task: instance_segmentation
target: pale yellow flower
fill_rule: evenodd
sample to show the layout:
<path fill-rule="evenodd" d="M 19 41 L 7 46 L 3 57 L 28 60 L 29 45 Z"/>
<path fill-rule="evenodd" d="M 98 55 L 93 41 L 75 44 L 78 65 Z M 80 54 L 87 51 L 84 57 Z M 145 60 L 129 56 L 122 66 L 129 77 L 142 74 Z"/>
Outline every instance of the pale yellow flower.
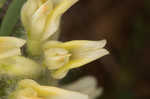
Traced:
<path fill-rule="evenodd" d="M 28 34 L 29 39 L 36 40 L 45 40 L 55 33 L 59 27 L 60 21 L 60 19 L 64 12 L 65 12 L 74 4 L 79 0 L 27 0 L 27 1 L 24 5 L 21 12 L 21 19 L 26 30 Z"/>
<path fill-rule="evenodd" d="M 106 42 L 106 40 L 98 41 L 79 40 L 78 40 L 73 41 L 65 42 L 64 43 L 56 41 L 50 41 L 44 44 L 43 47 L 44 52 L 45 56 L 45 62 L 44 62 L 47 67 L 51 70 L 51 74 L 54 78 L 59 79 L 64 77 L 68 72 L 71 69 L 80 67 L 97 59 L 108 54 L 109 53 L 106 49 L 102 48 L 105 46 Z"/>
<path fill-rule="evenodd" d="M 83 77 L 79 79 L 78 80 L 66 85 L 60 87 L 68 90 L 70 90 L 80 92 L 88 95 L 89 97 L 89 99 L 95 99 L 100 96 L 101 96 L 103 92 L 103 88 L 102 87 L 98 87 L 98 82 L 96 78 L 92 76 L 87 76 Z"/>
<path fill-rule="evenodd" d="M 9 99 L 88 99 L 88 96 L 80 93 L 66 90 L 50 86 L 42 86 L 37 83 L 36 82 L 32 80 L 26 79 L 27 80 L 23 80 L 19 82 L 19 86 L 15 92 L 10 95 Z"/>
<path fill-rule="evenodd" d="M 30 77 L 34 77 L 38 76 L 41 71 L 41 66 L 38 65 L 38 64 L 31 60 L 22 56 L 12 56 L 12 57 L 1 59 L 0 60 L 0 74 L 5 74 L 11 76 L 15 76 Z"/>
<path fill-rule="evenodd" d="M 13 56 L 21 55 L 21 49 L 20 48 L 25 44 L 25 40 L 13 37 L 0 37 L 0 59 L 1 59 Z"/>

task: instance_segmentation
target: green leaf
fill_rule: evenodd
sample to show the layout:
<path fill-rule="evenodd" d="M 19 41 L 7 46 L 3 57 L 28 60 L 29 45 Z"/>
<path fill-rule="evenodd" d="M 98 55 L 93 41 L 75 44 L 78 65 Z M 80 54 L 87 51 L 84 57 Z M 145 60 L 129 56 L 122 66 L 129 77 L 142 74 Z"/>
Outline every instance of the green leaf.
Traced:
<path fill-rule="evenodd" d="M 0 32 L 0 36 L 7 36 L 13 33 L 12 32 L 12 31 L 19 19 L 20 15 L 20 13 L 22 6 L 26 0 L 13 0 L 9 7 L 3 20 L 1 25 Z"/>

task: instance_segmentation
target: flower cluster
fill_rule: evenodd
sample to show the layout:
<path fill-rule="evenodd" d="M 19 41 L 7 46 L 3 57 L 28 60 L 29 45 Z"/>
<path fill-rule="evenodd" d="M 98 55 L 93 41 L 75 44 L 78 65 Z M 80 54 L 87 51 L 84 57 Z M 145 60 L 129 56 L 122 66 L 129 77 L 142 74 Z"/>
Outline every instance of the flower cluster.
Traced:
<path fill-rule="evenodd" d="M 25 43 L 26 41 L 25 40 L 13 37 L 0 37 L 0 74 L 6 74 L 10 76 L 24 76 L 22 77 L 26 76 L 29 77 L 33 76 L 31 77 L 38 75 L 38 74 L 41 70 L 39 65 L 35 62 L 32 60 L 21 55 L 21 48 Z"/>
<path fill-rule="evenodd" d="M 52 77 L 56 79 L 60 79 L 64 77 L 68 72 L 71 69 L 80 67 L 101 57 L 108 54 L 109 53 L 106 49 L 102 48 L 106 45 L 106 40 L 98 41 L 79 40 L 75 40 L 66 42 L 63 42 L 51 40 L 51 36 L 55 34 L 59 27 L 60 19 L 64 12 L 74 4 L 78 1 L 76 0 L 28 0 L 25 4 L 22 9 L 21 16 L 23 24 L 28 35 L 26 36 L 28 37 L 27 42 L 28 52 L 29 52 L 31 56 L 43 56 L 41 63 L 50 70 L 51 74 Z"/>
<path fill-rule="evenodd" d="M 13 37 L 0 37 L 0 73 L 5 74 L 11 76 L 20 76 L 28 78 L 32 78 L 40 74 L 44 68 L 44 70 L 49 70 L 50 74 L 49 76 L 55 79 L 61 79 L 66 76 L 70 69 L 78 68 L 110 53 L 103 47 L 106 45 L 106 40 L 97 41 L 81 40 L 76 40 L 65 42 L 61 42 L 56 40 L 52 40 L 51 37 L 58 31 L 62 15 L 74 4 L 79 0 L 27 0 L 23 7 L 21 11 L 21 20 L 27 34 L 27 39 L 25 40 Z M 87 99 L 87 96 L 79 93 L 68 91 L 61 89 L 53 87 L 41 86 L 32 80 L 27 79 L 20 82 L 15 92 L 11 94 L 10 99 L 70 99 L 70 97 L 76 99 Z M 22 46 L 26 52 L 22 51 Z M 24 47 L 24 45 L 28 45 Z"/>

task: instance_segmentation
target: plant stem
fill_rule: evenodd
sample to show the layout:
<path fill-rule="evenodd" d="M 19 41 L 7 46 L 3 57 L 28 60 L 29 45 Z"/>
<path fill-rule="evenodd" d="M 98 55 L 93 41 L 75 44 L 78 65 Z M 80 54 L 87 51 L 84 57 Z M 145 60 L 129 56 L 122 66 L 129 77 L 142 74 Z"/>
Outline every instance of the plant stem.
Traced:
<path fill-rule="evenodd" d="M 27 42 L 27 51 L 29 56 L 33 57 L 37 57 L 41 55 L 42 51 L 42 47 L 41 46 L 42 42 L 39 40 L 32 40 L 28 39 Z"/>

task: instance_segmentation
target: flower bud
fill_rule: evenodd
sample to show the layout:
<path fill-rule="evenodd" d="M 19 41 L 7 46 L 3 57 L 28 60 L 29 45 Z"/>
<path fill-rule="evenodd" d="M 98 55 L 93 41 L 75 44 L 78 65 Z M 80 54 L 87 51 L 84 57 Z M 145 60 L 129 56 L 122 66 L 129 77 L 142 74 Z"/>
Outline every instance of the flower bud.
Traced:
<path fill-rule="evenodd" d="M 18 87 L 16 91 L 12 93 L 9 97 L 9 99 L 88 99 L 88 96 L 80 93 L 66 90 L 50 86 L 42 86 L 35 82 L 35 81 L 27 79 L 20 81 Z"/>
<path fill-rule="evenodd" d="M 69 57 L 70 59 L 71 54 L 68 54 L 70 53 L 66 50 L 62 48 L 50 48 L 50 49 L 45 51 L 45 63 L 48 67 L 48 69 L 53 70 L 54 68 L 54 70 L 59 68 L 63 66 L 69 62 Z"/>
<path fill-rule="evenodd" d="M 4 36 L 6 37 L 0 37 L 0 59 L 7 58 L 13 56 L 21 55 L 21 49 L 20 48 L 24 45 L 26 41 L 22 39 L 19 39 L 14 37 L 10 37 Z"/>
<path fill-rule="evenodd" d="M 41 68 L 38 64 L 31 60 L 27 58 L 20 56 L 14 56 L 12 57 L 11 57 L 3 59 L 0 60 L 0 74 L 4 74 L 10 76 L 15 76 L 30 77 L 34 77 L 38 75 L 39 75 L 40 71 L 41 73 Z"/>
<path fill-rule="evenodd" d="M 51 67 L 53 68 L 49 68 L 51 71 L 51 76 L 56 79 L 60 79 L 66 76 L 66 75 L 70 69 L 78 68 L 85 65 L 108 54 L 110 53 L 104 48 L 103 48 L 106 44 L 106 40 L 97 41 L 79 40 L 73 40 L 75 41 L 63 42 L 65 43 L 55 41 L 51 41 L 47 42 L 43 45 L 43 48 L 45 52 L 46 61 L 46 65 L 49 67 Z M 62 64 L 59 66 L 60 65 L 56 65 L 56 63 L 60 63 L 57 61 L 59 60 L 55 61 L 55 66 L 54 64 L 51 64 L 52 59 L 54 60 L 58 59 L 63 60 Z M 57 58 L 53 55 L 51 54 L 55 54 L 56 52 L 57 54 Z M 54 70 L 51 69 L 56 69 Z"/>
<path fill-rule="evenodd" d="M 21 12 L 21 19 L 24 26 L 28 34 L 29 39 L 36 40 L 45 40 L 49 38 L 51 36 L 58 30 L 60 22 L 61 16 L 74 4 L 79 0 L 27 0 L 27 1 L 24 5 Z"/>

